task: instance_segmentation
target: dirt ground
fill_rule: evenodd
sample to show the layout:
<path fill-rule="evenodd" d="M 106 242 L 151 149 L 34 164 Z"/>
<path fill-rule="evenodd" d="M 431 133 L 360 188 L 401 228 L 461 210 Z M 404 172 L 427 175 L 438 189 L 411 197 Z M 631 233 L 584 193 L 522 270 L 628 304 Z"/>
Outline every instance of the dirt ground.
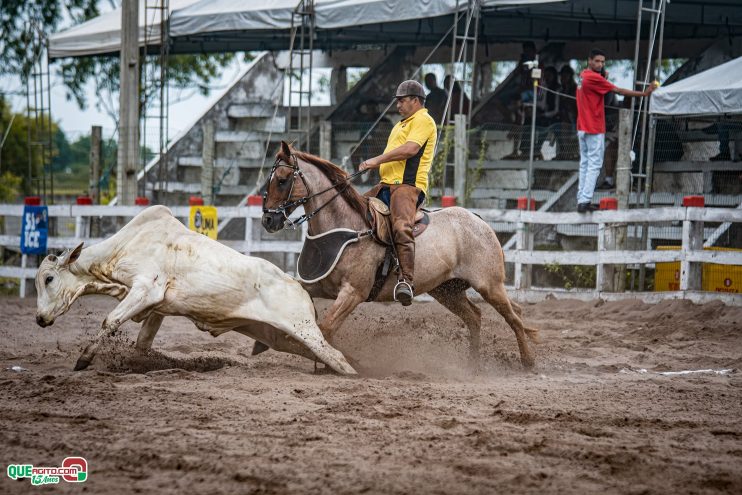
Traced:
<path fill-rule="evenodd" d="M 544 342 L 536 347 L 537 368 L 529 373 L 520 369 L 514 335 L 492 308 L 484 305 L 484 365 L 475 373 L 467 362 L 467 330 L 437 303 L 415 303 L 409 308 L 378 304 L 362 304 L 339 332 L 335 345 L 361 363 L 364 372 L 357 379 L 315 373 L 312 361 L 271 351 L 252 358 L 252 340 L 234 333 L 212 339 L 183 318 L 166 319 L 149 356 L 137 356 L 132 347 L 139 326 L 129 322 L 86 372 L 72 372 L 76 358 L 116 301 L 98 296 L 81 300 L 52 327 L 41 329 L 34 322 L 35 299 L 0 298 L 0 438 L 2 467 L 0 493 L 74 492 L 103 493 L 442 493 L 742 493 L 742 308 L 673 300 L 650 306 L 636 301 L 597 303 L 552 300 L 523 307 L 527 323 L 540 328 Z M 86 483 L 32 487 L 28 479 L 12 481 L 5 473 L 8 463 L 59 466 L 64 457 L 84 456 L 90 465 Z M 705 369 L 733 371 L 670 375 L 661 372 Z"/>

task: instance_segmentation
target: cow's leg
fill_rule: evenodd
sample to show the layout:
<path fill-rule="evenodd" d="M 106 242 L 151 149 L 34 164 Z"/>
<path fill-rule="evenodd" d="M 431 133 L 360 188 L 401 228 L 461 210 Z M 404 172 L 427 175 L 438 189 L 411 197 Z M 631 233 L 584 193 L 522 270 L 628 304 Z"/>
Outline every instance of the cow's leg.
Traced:
<path fill-rule="evenodd" d="M 255 321 L 245 322 L 244 325 L 234 328 L 233 330 L 256 340 L 254 348 L 260 344 L 260 348 L 268 349 L 272 348 L 280 352 L 284 352 L 299 355 L 310 359 L 314 359 L 314 354 L 304 345 L 300 342 L 288 336 L 281 330 L 267 323 Z M 253 351 L 252 355 L 257 354 Z"/>
<path fill-rule="evenodd" d="M 145 351 L 149 350 L 156 335 L 160 327 L 164 317 L 161 315 L 155 313 L 151 313 L 143 323 L 137 338 L 136 346 L 135 346 L 138 351 Z"/>
<path fill-rule="evenodd" d="M 144 311 L 163 300 L 165 291 L 163 286 L 135 282 L 128 294 L 106 318 L 92 343 L 87 346 L 78 360 L 74 369 L 76 371 L 82 370 L 88 367 L 92 361 L 101 343 L 102 339 L 112 334 L 126 321 L 139 313 Z"/>
<path fill-rule="evenodd" d="M 445 284 L 429 291 L 429 294 L 441 304 L 454 314 L 463 320 L 469 330 L 469 357 L 476 366 L 479 362 L 480 354 L 481 310 L 473 303 L 468 298 L 465 291 L 454 286 L 448 287 Z"/>

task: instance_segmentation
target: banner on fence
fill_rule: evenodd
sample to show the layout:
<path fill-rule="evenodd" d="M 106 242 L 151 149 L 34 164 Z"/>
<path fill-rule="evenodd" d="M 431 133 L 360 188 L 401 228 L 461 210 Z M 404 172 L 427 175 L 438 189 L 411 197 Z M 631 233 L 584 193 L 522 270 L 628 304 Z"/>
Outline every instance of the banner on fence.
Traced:
<path fill-rule="evenodd" d="M 189 229 L 196 232 L 206 235 L 215 240 L 217 239 L 217 229 L 218 223 L 217 208 L 212 206 L 193 206 L 190 208 L 189 219 Z"/>
<path fill-rule="evenodd" d="M 33 206 L 25 205 L 22 219 L 21 252 L 24 254 L 45 254 L 47 250 L 48 226 L 48 210 L 47 206 Z"/>

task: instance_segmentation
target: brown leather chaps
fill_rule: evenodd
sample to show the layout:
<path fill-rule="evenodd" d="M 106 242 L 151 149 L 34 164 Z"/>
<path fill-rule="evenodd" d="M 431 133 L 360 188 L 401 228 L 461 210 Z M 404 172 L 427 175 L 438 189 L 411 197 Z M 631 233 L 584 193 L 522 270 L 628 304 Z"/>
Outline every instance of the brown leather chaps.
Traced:
<path fill-rule="evenodd" d="M 399 280 L 403 279 L 413 286 L 415 251 L 415 241 L 413 235 L 413 229 L 417 207 L 417 203 L 421 190 L 414 186 L 405 184 L 392 185 L 378 184 L 364 195 L 376 197 L 381 188 L 389 187 L 391 195 L 390 206 L 393 236 L 396 252 L 400 266 L 400 272 Z"/>

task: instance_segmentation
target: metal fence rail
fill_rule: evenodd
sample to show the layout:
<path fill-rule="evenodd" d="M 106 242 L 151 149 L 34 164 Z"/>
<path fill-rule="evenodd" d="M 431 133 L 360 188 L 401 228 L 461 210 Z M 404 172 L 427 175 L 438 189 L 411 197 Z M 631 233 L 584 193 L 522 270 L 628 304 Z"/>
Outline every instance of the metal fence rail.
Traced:
<path fill-rule="evenodd" d="M 742 251 L 709 251 L 703 249 L 704 238 L 711 230 L 708 225 L 737 225 L 742 223 L 742 209 L 679 207 L 661 208 L 595 212 L 591 214 L 541 212 L 537 211 L 489 209 L 471 210 L 497 229 L 499 236 L 503 230 L 512 232 L 516 242 L 506 243 L 506 261 L 512 273 L 512 288 L 521 299 L 532 299 L 550 294 L 560 296 L 618 298 L 622 292 L 627 297 L 637 297 L 638 292 L 626 292 L 616 274 L 622 267 L 673 262 L 680 262 L 679 290 L 664 294 L 655 294 L 650 298 L 667 297 L 701 300 L 722 299 L 729 303 L 742 304 L 742 294 L 701 293 L 701 264 L 708 263 L 742 269 Z M 135 206 L 97 206 L 49 205 L 49 217 L 75 219 L 75 232 L 73 236 L 58 237 L 52 236 L 47 240 L 51 250 L 75 247 L 81 240 L 93 245 L 103 239 L 85 236 L 90 218 L 117 217 L 123 220 L 134 216 L 144 208 Z M 300 253 L 302 241 L 262 240 L 255 235 L 251 224 L 262 215 L 261 207 L 218 207 L 220 221 L 230 218 L 243 218 L 247 222 L 244 239 L 219 241 L 242 253 L 273 252 Z M 564 287 L 538 287 L 532 282 L 534 266 L 582 266 L 595 267 L 593 286 L 564 291 Z M 636 226 L 649 226 L 653 223 L 676 225 L 682 234 L 679 249 L 658 250 L 648 246 L 638 250 L 629 240 L 636 233 Z M 587 246 L 582 248 L 536 245 L 533 240 L 548 226 L 554 231 L 570 227 Z M 0 277 L 20 278 L 25 294 L 25 280 L 33 278 L 37 269 L 25 266 L 25 260 L 22 266 L 0 266 Z M 0 246 L 16 251 L 20 244 L 20 232 L 3 232 L 0 236 Z M 0 205 L 0 217 L 21 217 L 23 205 Z M 189 215 L 189 206 L 171 207 L 174 215 L 183 221 Z"/>

